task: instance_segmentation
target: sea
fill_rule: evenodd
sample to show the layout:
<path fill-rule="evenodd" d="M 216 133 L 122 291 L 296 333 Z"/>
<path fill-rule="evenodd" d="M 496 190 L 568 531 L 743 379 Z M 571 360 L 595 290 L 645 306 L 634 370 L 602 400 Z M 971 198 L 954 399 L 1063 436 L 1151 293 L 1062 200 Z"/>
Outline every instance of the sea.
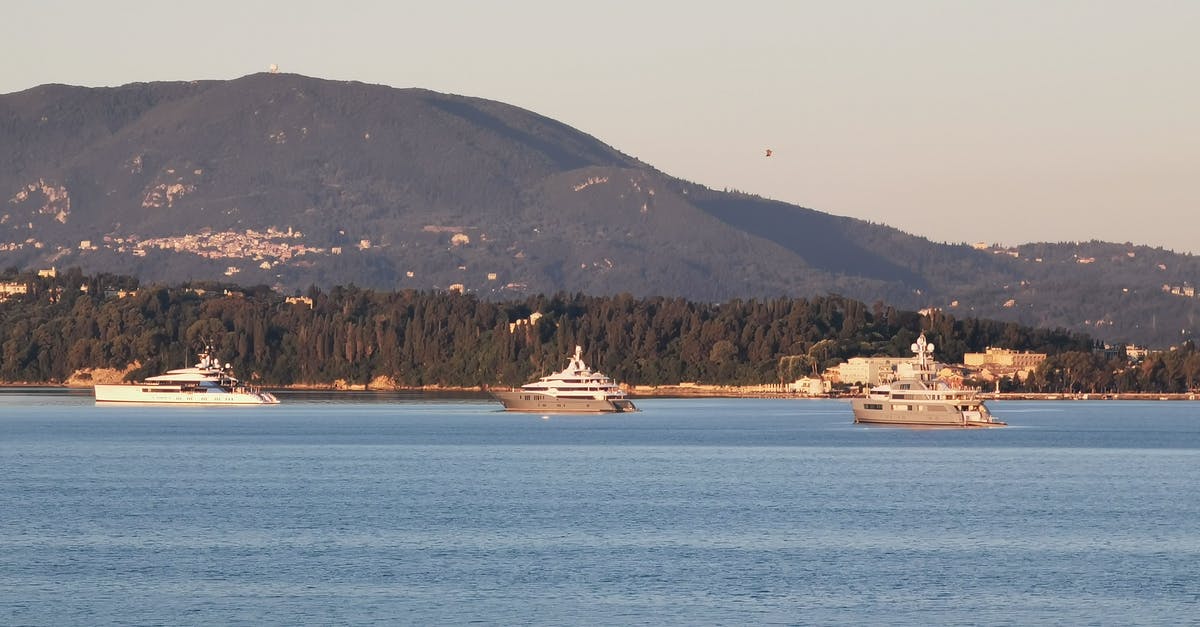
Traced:
<path fill-rule="evenodd" d="M 5 625 L 824 625 L 1200 625 L 1200 402 L 1014 401 L 988 403 L 1007 428 L 968 430 L 853 425 L 849 404 L 843 400 L 642 398 L 634 415 L 544 415 L 505 412 L 487 397 L 355 392 L 281 392 L 282 405 L 250 408 L 96 406 L 88 391 L 22 388 L 0 390 L 0 624 Z"/>

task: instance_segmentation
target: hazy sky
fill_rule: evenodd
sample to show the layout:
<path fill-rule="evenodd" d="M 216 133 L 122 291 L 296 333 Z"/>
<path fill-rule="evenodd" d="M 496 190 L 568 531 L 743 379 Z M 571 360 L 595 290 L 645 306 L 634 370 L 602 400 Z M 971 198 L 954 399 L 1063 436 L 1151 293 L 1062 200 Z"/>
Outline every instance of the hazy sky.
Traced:
<path fill-rule="evenodd" d="M 575 2 L 562 0 L 376 2 L 322 1 L 88 2 L 5 0 L 0 93 L 20 91 L 46 82 L 103 87 L 145 81 L 237 78 L 278 64 L 281 70 L 315 77 L 423 88 L 502 101 L 560 120 L 666 172 L 717 189 L 737 189 L 831 213 L 881 222 L 937 241 L 1017 243 L 1100 239 L 1200 252 L 1200 0 L 881 1 L 729 0 Z"/>

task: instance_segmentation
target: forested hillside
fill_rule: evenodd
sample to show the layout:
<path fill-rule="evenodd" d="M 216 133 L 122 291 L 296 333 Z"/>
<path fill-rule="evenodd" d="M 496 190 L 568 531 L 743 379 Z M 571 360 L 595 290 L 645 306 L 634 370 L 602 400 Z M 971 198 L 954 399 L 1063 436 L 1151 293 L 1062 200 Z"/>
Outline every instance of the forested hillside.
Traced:
<path fill-rule="evenodd" d="M 923 329 L 938 346 L 941 360 L 958 363 L 964 352 L 999 346 L 1059 354 L 1090 351 L 1092 343 L 1086 336 L 1024 327 L 1010 323 L 936 315 L 931 317 L 837 296 L 803 299 L 735 300 L 713 305 L 674 298 L 597 297 L 562 293 L 497 303 L 453 292 L 414 291 L 384 292 L 349 286 L 326 291 L 310 288 L 307 302 L 290 302 L 265 287 L 247 289 L 214 283 L 138 287 L 136 279 L 109 275 L 87 276 L 75 269 L 53 278 L 5 272 L 0 281 L 27 286 L 27 291 L 0 302 L 0 380 L 11 382 L 61 382 L 80 369 L 142 365 L 129 376 L 135 379 L 187 364 L 204 341 L 215 342 L 220 358 L 254 381 L 267 385 L 351 383 L 365 385 L 382 377 L 403 386 L 513 386 L 560 368 L 576 344 L 583 346 L 588 363 L 626 383 L 648 385 L 688 382 L 739 384 L 789 381 L 856 355 L 902 355 Z"/>

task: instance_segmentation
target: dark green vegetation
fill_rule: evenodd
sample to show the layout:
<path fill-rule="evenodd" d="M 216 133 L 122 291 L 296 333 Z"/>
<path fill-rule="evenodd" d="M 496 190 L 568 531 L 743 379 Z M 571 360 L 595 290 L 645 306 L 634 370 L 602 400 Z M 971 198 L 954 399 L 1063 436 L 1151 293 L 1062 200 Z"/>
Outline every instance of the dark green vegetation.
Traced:
<path fill-rule="evenodd" d="M 1036 244 L 1001 250 L 939 243 L 892 228 L 736 192 L 719 191 L 675 178 L 557 121 L 499 102 L 428 91 L 258 73 L 230 81 L 162 82 L 99 88 L 47 85 L 0 97 L 0 265 L 31 269 L 73 266 L 171 284 L 193 279 L 223 280 L 232 267 L 240 284 L 266 284 L 288 291 L 352 284 L 385 291 L 444 289 L 457 283 L 483 298 L 502 301 L 558 292 L 680 298 L 711 303 L 735 299 L 811 298 L 829 293 L 916 310 L 934 306 L 958 316 L 1006 320 L 1029 326 L 1070 329 L 1112 342 L 1127 341 L 1164 348 L 1192 337 L 1200 323 L 1200 299 L 1162 291 L 1200 284 L 1200 259 L 1159 249 L 1103 242 Z M 964 209 L 962 219 L 986 224 L 1006 218 Z"/>
<path fill-rule="evenodd" d="M 702 304 L 674 298 L 594 297 L 562 293 L 494 303 L 469 295 L 427 291 L 381 292 L 352 286 L 308 291 L 313 304 L 289 303 L 266 287 L 243 289 L 231 285 L 194 283 L 179 287 L 138 287 L 133 278 L 105 275 L 88 277 L 75 268 L 52 279 L 6 271 L 0 280 L 26 284 L 30 290 L 0 303 L 0 380 L 10 382 L 62 382 L 78 369 L 143 364 L 132 379 L 186 365 L 206 338 L 216 343 L 220 359 L 231 361 L 237 372 L 267 385 L 351 383 L 366 384 L 381 376 L 403 385 L 485 386 L 519 384 L 561 368 L 576 344 L 583 345 L 588 363 L 626 383 L 648 385 L 687 382 L 738 384 L 790 381 L 856 355 L 909 355 L 908 347 L 924 328 L 944 362 L 961 362 L 963 353 L 995 346 L 1050 353 L 1052 357 L 1025 389 L 1089 391 L 1182 391 L 1195 386 L 1200 372 L 1200 355 L 1192 347 L 1153 356 L 1140 366 L 1116 377 L 1124 357 L 1103 358 L 1085 335 L 1027 328 L 1011 323 L 936 315 L 929 317 L 837 296 L 802 299 L 736 300 L 718 304 Z M 521 324 L 536 312 L 542 316 L 534 324 Z M 111 292 L 131 290 L 124 298 Z"/>

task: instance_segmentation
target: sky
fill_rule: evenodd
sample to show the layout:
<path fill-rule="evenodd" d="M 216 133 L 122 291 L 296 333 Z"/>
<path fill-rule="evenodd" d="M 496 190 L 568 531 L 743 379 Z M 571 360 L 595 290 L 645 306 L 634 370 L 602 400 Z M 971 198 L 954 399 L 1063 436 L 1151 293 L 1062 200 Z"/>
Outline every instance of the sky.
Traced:
<path fill-rule="evenodd" d="M 277 65 L 280 70 L 319 78 L 421 88 L 506 102 L 563 122 L 671 175 L 718 189 L 738 190 L 830 213 L 889 225 L 935 241 L 1002 244 L 1099 240 L 1142 244 L 1200 255 L 1200 0 L 1008 0 L 811 1 L 807 0 L 607 0 L 405 1 L 208 0 L 201 2 L 6 0 L 0 50 L 0 94 L 48 83 L 109 87 L 134 82 L 236 78 Z"/>

